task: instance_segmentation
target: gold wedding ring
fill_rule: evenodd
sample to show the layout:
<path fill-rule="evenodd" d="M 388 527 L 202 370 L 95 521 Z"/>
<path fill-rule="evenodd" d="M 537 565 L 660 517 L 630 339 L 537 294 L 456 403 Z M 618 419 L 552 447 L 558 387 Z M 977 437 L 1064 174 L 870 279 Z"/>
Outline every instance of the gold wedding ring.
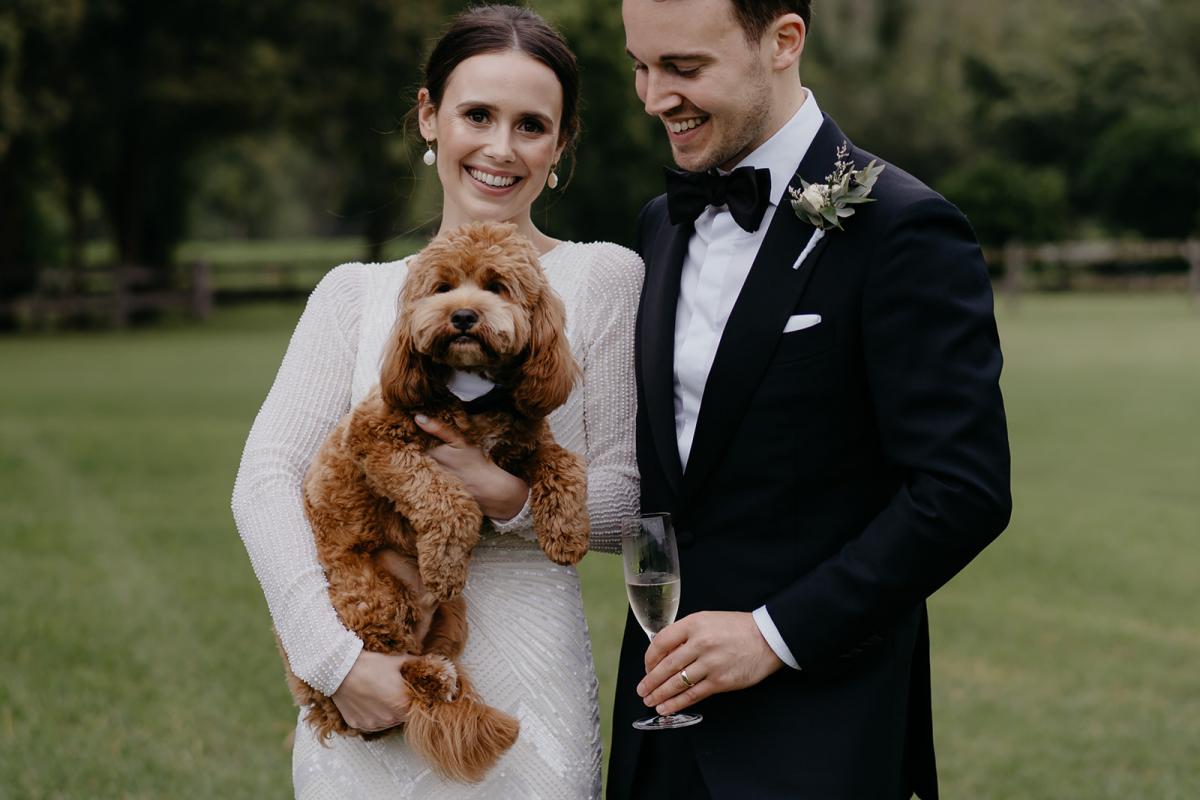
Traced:
<path fill-rule="evenodd" d="M 688 689 L 693 688 L 696 684 L 687 676 L 686 669 L 681 670 L 680 677 L 683 682 Z"/>

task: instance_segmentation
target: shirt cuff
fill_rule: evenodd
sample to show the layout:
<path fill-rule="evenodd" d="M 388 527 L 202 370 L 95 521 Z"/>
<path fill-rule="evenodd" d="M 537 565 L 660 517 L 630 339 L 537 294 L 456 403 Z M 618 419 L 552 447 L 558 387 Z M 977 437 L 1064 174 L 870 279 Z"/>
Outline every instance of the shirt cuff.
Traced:
<path fill-rule="evenodd" d="M 530 502 L 532 492 L 528 492 L 523 508 L 515 516 L 508 520 L 500 521 L 488 517 L 496 532 L 502 534 L 519 532 L 532 529 L 532 518 Z"/>
<path fill-rule="evenodd" d="M 758 608 L 752 612 L 753 618 L 764 638 L 772 650 L 782 662 L 793 669 L 800 670 L 799 665 L 782 637 L 764 605 Z"/>

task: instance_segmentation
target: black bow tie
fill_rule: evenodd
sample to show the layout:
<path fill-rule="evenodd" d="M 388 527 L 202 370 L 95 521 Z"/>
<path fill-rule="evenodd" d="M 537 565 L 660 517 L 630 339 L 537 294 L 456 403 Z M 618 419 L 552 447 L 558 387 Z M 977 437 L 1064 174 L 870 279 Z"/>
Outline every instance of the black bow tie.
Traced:
<path fill-rule="evenodd" d="M 693 221 L 709 206 L 727 206 L 735 222 L 746 231 L 753 232 L 758 229 L 770 200 L 770 170 L 763 168 L 746 167 L 740 167 L 725 175 L 714 172 L 696 173 L 665 169 L 667 188 L 669 218 L 674 225 Z"/>
<path fill-rule="evenodd" d="M 460 400 L 464 410 L 469 415 L 475 415 L 503 409 L 512 409 L 512 392 L 506 387 L 496 385 L 486 393 L 472 400 L 466 401 Z"/>

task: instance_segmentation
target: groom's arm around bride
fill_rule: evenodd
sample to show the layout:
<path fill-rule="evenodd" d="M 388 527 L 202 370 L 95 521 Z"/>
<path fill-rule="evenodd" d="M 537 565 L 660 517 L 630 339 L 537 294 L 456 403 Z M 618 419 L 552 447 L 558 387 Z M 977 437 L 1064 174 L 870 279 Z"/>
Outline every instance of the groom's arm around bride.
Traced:
<path fill-rule="evenodd" d="M 793 210 L 789 189 L 865 168 L 875 157 L 854 146 L 801 84 L 797 67 L 810 22 L 808 0 L 624 0 L 623 13 L 639 98 L 662 121 L 677 165 L 688 171 L 642 211 L 637 244 L 647 268 L 638 324 L 638 454 L 644 511 L 670 511 L 679 531 L 682 591 L 679 622 L 660 633 L 649 650 L 635 620 L 627 624 L 616 697 L 609 797 L 684 797 L 936 798 L 926 600 L 1006 527 L 1010 511 L 1008 443 L 999 379 L 1002 363 L 987 272 L 970 226 L 956 208 L 901 169 L 888 164 L 856 212 L 817 234 L 811 217 Z M 629 725 L 651 705 L 663 714 L 694 705 L 705 721 L 682 731 L 636 733 Z"/>

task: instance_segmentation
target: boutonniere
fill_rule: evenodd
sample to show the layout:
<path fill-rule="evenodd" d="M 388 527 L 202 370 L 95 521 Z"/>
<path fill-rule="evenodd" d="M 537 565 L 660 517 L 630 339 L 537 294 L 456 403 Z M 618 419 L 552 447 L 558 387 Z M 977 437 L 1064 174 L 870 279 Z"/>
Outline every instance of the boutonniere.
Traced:
<path fill-rule="evenodd" d="M 833 172 L 827 176 L 825 183 L 810 183 L 801 178 L 802 189 L 789 188 L 793 210 L 800 219 L 823 231 L 833 228 L 843 230 L 841 221 L 854 215 L 856 205 L 874 201 L 869 195 L 876 181 L 887 166 L 874 160 L 861 170 L 853 170 L 853 162 L 849 160 L 848 146 L 844 141 L 836 153 L 837 159 Z"/>

